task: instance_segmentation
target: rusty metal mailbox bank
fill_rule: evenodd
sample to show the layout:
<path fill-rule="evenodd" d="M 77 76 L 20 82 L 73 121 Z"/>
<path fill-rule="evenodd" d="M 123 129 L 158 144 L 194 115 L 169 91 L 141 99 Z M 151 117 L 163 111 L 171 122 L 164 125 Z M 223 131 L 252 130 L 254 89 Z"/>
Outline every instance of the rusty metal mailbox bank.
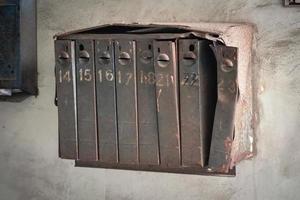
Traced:
<path fill-rule="evenodd" d="M 236 170 L 229 167 L 230 146 L 234 136 L 234 118 L 235 108 L 238 96 L 237 75 L 237 48 L 226 46 L 216 35 L 192 30 L 186 27 L 165 25 L 130 25 L 114 24 L 62 34 L 55 36 L 56 82 L 56 102 L 58 107 L 59 125 L 59 157 L 66 159 L 72 159 L 76 161 L 76 166 L 168 172 L 194 174 L 221 175 L 234 175 Z"/>

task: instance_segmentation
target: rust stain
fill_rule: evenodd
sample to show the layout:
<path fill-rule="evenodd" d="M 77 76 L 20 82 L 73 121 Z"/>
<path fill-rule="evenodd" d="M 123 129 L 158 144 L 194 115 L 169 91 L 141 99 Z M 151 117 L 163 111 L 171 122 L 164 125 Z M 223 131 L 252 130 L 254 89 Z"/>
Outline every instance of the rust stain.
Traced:
<path fill-rule="evenodd" d="M 217 169 L 216 171 L 220 173 L 229 173 L 229 170 L 232 169 L 231 162 L 231 157 L 230 157 L 232 146 L 233 140 L 228 137 L 224 140 L 224 144 L 226 156 L 226 163 L 225 163 L 218 168 Z"/>
<path fill-rule="evenodd" d="M 249 158 L 253 157 L 253 152 L 247 151 L 245 152 L 241 152 L 243 153 L 239 154 L 233 158 L 231 159 L 230 168 L 231 169 L 235 166 L 242 161 L 246 159 L 251 159 Z"/>

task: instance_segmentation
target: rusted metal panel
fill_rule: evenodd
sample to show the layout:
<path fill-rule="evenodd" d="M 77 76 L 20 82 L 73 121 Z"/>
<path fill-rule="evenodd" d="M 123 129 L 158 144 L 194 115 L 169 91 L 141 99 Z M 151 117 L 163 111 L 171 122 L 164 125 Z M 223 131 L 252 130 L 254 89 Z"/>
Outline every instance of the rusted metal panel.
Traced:
<path fill-rule="evenodd" d="M 159 164 L 159 153 L 158 136 L 158 132 L 156 106 L 156 98 L 155 75 L 154 67 L 153 44 L 153 40 L 138 40 L 136 44 L 137 46 L 137 76 L 138 88 L 137 92 L 138 96 L 138 113 L 139 135 L 139 146 L 140 164 L 150 164 L 155 165 Z"/>
<path fill-rule="evenodd" d="M 237 72 L 237 48 L 233 47 L 229 47 L 218 45 L 212 47 L 215 53 L 217 59 L 218 69 L 217 67 L 218 79 L 218 99 L 216 108 L 214 124 L 210 150 L 209 163 L 209 168 L 215 171 L 226 173 L 230 170 L 230 157 L 231 149 L 234 133 L 234 119 L 236 104 L 238 97 Z"/>
<path fill-rule="evenodd" d="M 116 78 L 117 100 L 117 113 L 118 125 L 119 147 L 119 162 L 125 164 L 137 164 L 139 159 L 138 150 L 138 129 L 137 106 L 137 94 L 136 71 L 136 45 L 134 41 L 126 40 L 116 40 L 115 43 L 115 52 Z"/>
<path fill-rule="evenodd" d="M 169 41 L 154 41 L 154 54 L 155 62 L 154 62 L 156 78 L 156 92 L 157 108 L 160 152 L 161 165 L 171 167 L 177 167 L 181 164 L 180 147 L 180 139 L 179 116 L 178 87 L 178 74 L 176 54 L 176 49 L 175 42 Z"/>
<path fill-rule="evenodd" d="M 76 69 L 77 91 L 77 106 L 78 136 L 79 160 L 87 161 L 91 161 L 98 160 L 97 130 L 96 111 L 96 101 L 95 78 L 94 53 L 94 40 L 77 40 L 76 43 Z"/>
<path fill-rule="evenodd" d="M 71 41 L 56 40 L 55 44 L 56 74 L 57 93 L 57 97 L 59 126 L 59 157 L 66 159 L 77 159 L 77 120 L 75 99 L 76 91 L 75 63 L 75 43 Z"/>
<path fill-rule="evenodd" d="M 208 161 L 208 157 L 211 138 L 211 134 L 213 125 L 215 109 L 217 98 L 217 82 L 216 61 L 213 52 L 210 48 L 210 42 L 206 40 L 188 39 L 179 40 L 179 51 L 180 93 L 180 112 L 181 132 L 182 154 L 182 162 L 183 166 L 206 166 Z"/>
<path fill-rule="evenodd" d="M 116 104 L 116 90 L 115 79 L 114 46 L 113 41 L 109 40 L 96 40 L 95 52 L 96 58 L 95 57 L 96 67 L 96 78 L 97 98 L 98 130 L 98 138 L 99 160 L 103 162 L 114 163 L 118 162 L 118 146 L 117 127 Z"/>
<path fill-rule="evenodd" d="M 9 97 L 16 92 L 18 93 L 22 92 L 27 94 L 36 95 L 38 94 L 37 81 L 37 54 L 36 23 L 36 0 L 0 0 L 0 77 L 0 89 L 5 89 Z"/>
<path fill-rule="evenodd" d="M 180 91 L 180 112 L 181 134 L 182 156 L 182 162 L 183 166 L 190 166 L 197 165 L 202 166 L 204 165 L 203 154 L 203 149 L 202 151 L 204 141 L 202 137 L 203 133 L 203 122 L 204 120 L 201 115 L 202 108 L 201 105 L 202 94 L 200 88 L 202 86 L 200 82 L 200 68 L 200 64 L 199 59 L 201 59 L 199 53 L 199 42 L 197 39 L 191 40 L 186 39 L 182 40 L 179 40 L 179 69 Z"/>
<path fill-rule="evenodd" d="M 10 2 L 8 1 L 0 2 L 0 59 L 0 81 L 7 81 L 16 80 L 19 68 L 20 56 L 20 51 L 19 46 L 20 36 L 19 38 L 20 29 L 19 22 L 20 24 L 19 2 L 17 1 Z M 12 82 L 11 83 L 8 87 L 13 87 Z"/>

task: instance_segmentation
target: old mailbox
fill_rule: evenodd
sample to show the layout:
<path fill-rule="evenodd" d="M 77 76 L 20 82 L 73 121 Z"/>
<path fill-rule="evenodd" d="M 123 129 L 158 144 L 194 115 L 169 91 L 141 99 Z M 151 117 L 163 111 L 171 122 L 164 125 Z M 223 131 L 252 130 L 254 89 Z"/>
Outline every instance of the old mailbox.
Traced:
<path fill-rule="evenodd" d="M 37 82 L 36 43 L 36 4 L 35 0 L 0 0 L 0 95 L 11 95 L 14 93 L 22 92 L 33 95 L 37 95 Z"/>
<path fill-rule="evenodd" d="M 185 27 L 166 25 L 127 25 L 117 24 L 104 26 L 57 35 L 55 39 L 56 77 L 56 83 L 59 124 L 59 154 L 60 158 L 76 160 L 76 166 L 154 171 L 195 174 L 220 175 L 235 175 L 235 169 L 229 166 L 230 146 L 234 136 L 234 122 L 235 108 L 238 97 L 237 72 L 238 68 L 237 57 L 237 48 L 226 46 L 216 35 L 192 30 Z"/>

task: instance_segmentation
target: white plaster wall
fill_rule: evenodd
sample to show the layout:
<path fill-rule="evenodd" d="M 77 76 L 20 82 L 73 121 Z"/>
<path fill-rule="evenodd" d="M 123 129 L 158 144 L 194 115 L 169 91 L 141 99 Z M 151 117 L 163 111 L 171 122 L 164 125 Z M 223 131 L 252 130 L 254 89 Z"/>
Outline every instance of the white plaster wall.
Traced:
<path fill-rule="evenodd" d="M 40 94 L 37 98 L 33 97 L 27 99 L 20 103 L 0 102 L 0 200 L 138 200 L 217 200 L 288 199 L 292 200 L 300 198 L 300 60 L 300 8 L 283 8 L 279 0 L 159 0 L 38 0 L 38 56 L 39 84 Z M 250 161 L 243 162 L 237 169 L 237 177 L 233 178 L 207 177 L 200 176 L 112 170 L 80 168 L 73 168 L 74 162 L 58 159 L 57 148 L 58 135 L 57 130 L 57 110 L 53 103 L 54 93 L 54 54 L 52 37 L 55 33 L 112 22 L 198 22 L 201 21 L 226 22 L 248 22 L 257 25 L 256 57 L 253 67 L 253 74 L 259 89 L 256 94 L 260 111 L 257 139 L 257 157 Z"/>

